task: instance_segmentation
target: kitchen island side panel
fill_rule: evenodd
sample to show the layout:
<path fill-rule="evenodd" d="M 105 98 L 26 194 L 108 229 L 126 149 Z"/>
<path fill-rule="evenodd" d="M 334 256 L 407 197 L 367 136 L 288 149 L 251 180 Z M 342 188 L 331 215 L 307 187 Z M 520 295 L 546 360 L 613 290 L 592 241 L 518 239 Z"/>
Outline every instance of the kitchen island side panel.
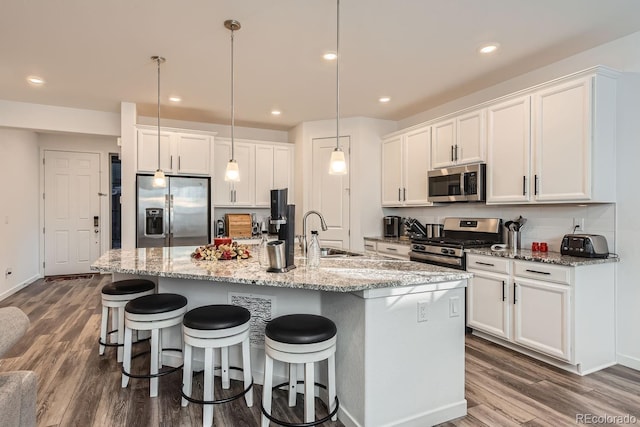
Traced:
<path fill-rule="evenodd" d="M 365 298 L 351 294 L 326 293 L 322 299 L 322 313 L 336 322 L 338 329 L 337 381 L 338 396 L 341 400 L 340 419 L 346 426 L 387 426 L 420 427 L 432 425 L 466 415 L 466 401 L 464 395 L 464 285 L 444 290 L 419 292 L 375 298 Z M 426 320 L 418 322 L 418 304 L 426 308 Z"/>

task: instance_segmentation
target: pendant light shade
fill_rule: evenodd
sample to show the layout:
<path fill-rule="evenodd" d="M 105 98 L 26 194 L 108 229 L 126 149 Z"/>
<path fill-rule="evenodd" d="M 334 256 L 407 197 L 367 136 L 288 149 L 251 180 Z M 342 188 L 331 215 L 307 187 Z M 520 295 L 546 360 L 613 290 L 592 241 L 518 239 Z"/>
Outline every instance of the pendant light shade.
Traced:
<path fill-rule="evenodd" d="M 236 182 L 240 181 L 240 173 L 238 164 L 234 157 L 234 135 L 235 115 L 234 92 L 234 31 L 240 30 L 241 26 L 239 22 L 235 20 L 226 20 L 223 25 L 231 31 L 231 158 L 227 165 L 224 179 L 228 182 Z"/>
<path fill-rule="evenodd" d="M 339 98 L 340 91 L 339 90 L 339 64 L 340 60 L 339 45 L 339 29 L 340 19 L 339 10 L 340 0 L 336 0 L 336 11 L 337 9 L 336 18 L 336 147 L 331 155 L 330 161 L 329 174 L 334 175 L 346 175 L 348 171 L 344 152 L 340 146 L 340 136 L 339 119 L 340 115 Z"/>
<path fill-rule="evenodd" d="M 166 180 L 165 175 L 161 168 L 160 161 L 161 154 L 160 133 L 160 64 L 166 61 L 165 57 L 157 56 L 152 56 L 151 59 L 157 63 L 157 72 L 158 76 L 157 83 L 158 87 L 157 96 L 157 137 L 158 145 L 157 143 L 158 159 L 158 168 L 154 174 L 153 186 L 159 188 L 166 187 Z"/>

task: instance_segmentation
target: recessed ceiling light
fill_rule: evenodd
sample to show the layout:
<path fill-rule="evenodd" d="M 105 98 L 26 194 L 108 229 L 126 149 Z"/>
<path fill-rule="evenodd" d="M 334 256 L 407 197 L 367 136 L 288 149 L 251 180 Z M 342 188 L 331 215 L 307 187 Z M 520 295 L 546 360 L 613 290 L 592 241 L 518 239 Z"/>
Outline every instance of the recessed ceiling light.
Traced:
<path fill-rule="evenodd" d="M 43 78 L 36 76 L 31 76 L 27 77 L 27 79 L 28 82 L 34 85 L 41 85 L 45 83 L 45 81 Z"/>
<path fill-rule="evenodd" d="M 170 98 L 169 96 L 169 101 L 174 102 L 181 102 L 182 99 L 178 96 L 171 96 Z"/>
<path fill-rule="evenodd" d="M 383 103 L 387 103 L 388 102 L 392 99 L 391 98 L 387 96 L 384 96 L 379 98 L 379 102 Z"/>
<path fill-rule="evenodd" d="M 494 52 L 498 49 L 500 45 L 497 43 L 491 43 L 483 46 L 479 49 L 479 52 L 485 54 L 493 53 Z"/>
<path fill-rule="evenodd" d="M 337 56 L 335 52 L 328 52 L 324 54 L 323 57 L 326 60 L 334 60 L 338 57 Z"/>
<path fill-rule="evenodd" d="M 275 116 L 277 116 L 281 115 L 281 111 L 276 109 L 275 109 L 271 111 L 271 114 Z"/>

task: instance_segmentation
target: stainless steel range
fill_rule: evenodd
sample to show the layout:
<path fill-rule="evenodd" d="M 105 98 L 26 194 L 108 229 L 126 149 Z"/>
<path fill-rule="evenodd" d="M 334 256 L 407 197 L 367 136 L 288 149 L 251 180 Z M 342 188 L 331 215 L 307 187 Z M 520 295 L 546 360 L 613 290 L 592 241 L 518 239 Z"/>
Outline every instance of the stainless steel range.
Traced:
<path fill-rule="evenodd" d="M 502 220 L 497 218 L 445 218 L 442 236 L 429 238 L 425 236 L 413 235 L 411 241 L 410 259 L 414 261 L 443 266 L 462 270 L 466 269 L 466 257 L 463 249 L 478 247 L 488 247 L 494 244 L 502 242 Z"/>

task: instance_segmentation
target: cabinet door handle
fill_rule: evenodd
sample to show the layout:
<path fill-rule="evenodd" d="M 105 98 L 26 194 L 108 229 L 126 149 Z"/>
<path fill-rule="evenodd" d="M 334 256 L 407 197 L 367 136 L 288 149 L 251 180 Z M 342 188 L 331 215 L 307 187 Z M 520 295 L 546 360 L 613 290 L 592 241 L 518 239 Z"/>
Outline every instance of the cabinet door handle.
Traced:
<path fill-rule="evenodd" d="M 551 273 L 550 272 L 540 271 L 528 269 L 524 270 L 531 273 L 533 273 L 547 275 L 551 275 Z"/>
<path fill-rule="evenodd" d="M 398 251 L 398 249 L 396 248 L 387 247 L 386 249 L 390 251 Z"/>
<path fill-rule="evenodd" d="M 458 146 L 456 143 L 455 147 L 455 151 L 454 149 L 455 155 L 455 159 L 453 160 L 458 161 Z"/>
<path fill-rule="evenodd" d="M 514 281 L 513 288 L 513 304 L 515 305 L 517 301 L 516 294 L 516 288 L 517 286 L 515 282 Z"/>
<path fill-rule="evenodd" d="M 451 145 L 451 161 L 454 161 L 454 145 Z"/>
<path fill-rule="evenodd" d="M 537 195 L 538 193 L 538 174 L 534 175 L 534 195 Z"/>
<path fill-rule="evenodd" d="M 373 249 L 373 245 L 369 244 L 366 244 L 364 245 L 366 249 Z"/>
<path fill-rule="evenodd" d="M 182 170 L 181 169 L 181 156 L 178 156 L 178 171 Z"/>
<path fill-rule="evenodd" d="M 505 288 L 506 282 L 504 281 L 502 281 L 502 301 L 505 301 L 506 299 L 506 292 Z"/>
<path fill-rule="evenodd" d="M 406 188 L 403 188 L 403 201 L 406 201 Z"/>
<path fill-rule="evenodd" d="M 526 176 L 523 176 L 523 196 L 526 196 Z"/>
<path fill-rule="evenodd" d="M 481 265 L 494 267 L 495 265 L 491 263 L 481 262 L 479 261 L 475 261 L 476 264 Z"/>
<path fill-rule="evenodd" d="M 398 201 L 401 201 L 401 188 L 398 188 Z"/>
<path fill-rule="evenodd" d="M 173 167 L 173 157 L 171 154 L 170 159 L 170 168 L 172 171 Z"/>

